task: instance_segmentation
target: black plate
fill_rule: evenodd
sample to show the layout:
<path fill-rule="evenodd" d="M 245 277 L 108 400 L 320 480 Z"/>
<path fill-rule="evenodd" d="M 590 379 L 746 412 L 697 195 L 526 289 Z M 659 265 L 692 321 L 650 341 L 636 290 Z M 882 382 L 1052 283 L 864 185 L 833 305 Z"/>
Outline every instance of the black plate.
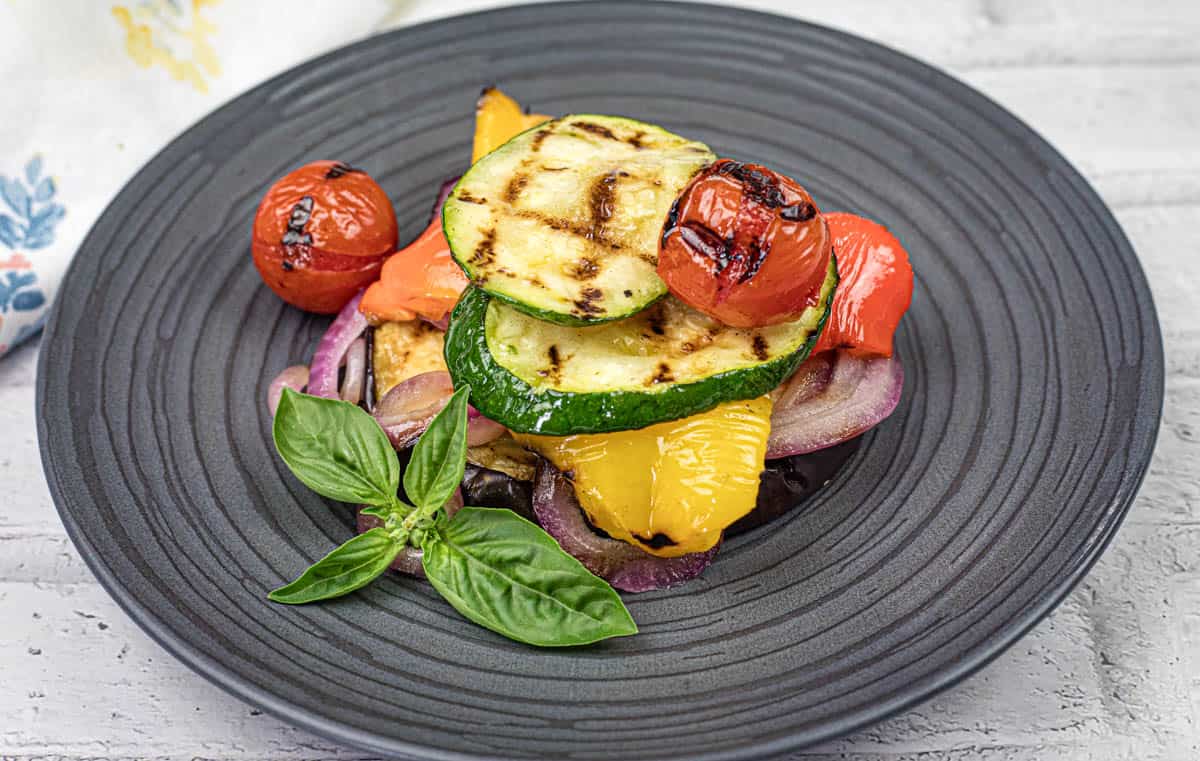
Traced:
<path fill-rule="evenodd" d="M 516 8 L 436 22 L 369 39 L 286 73 L 220 109 L 171 144 L 131 181 L 92 229 L 65 280 L 41 355 L 38 427 L 50 486 L 73 541 L 103 584 L 137 622 L 186 664 L 246 701 L 330 738 L 383 753 L 432 758 L 749 758 L 792 749 L 871 722 L 942 690 L 986 663 L 1045 615 L 1086 572 L 1115 532 L 1148 465 L 1161 407 L 1163 374 L 1160 334 L 1146 282 L 1125 236 L 1092 190 L 1036 133 L 980 94 L 924 64 L 852 36 L 778 17 L 706 6 L 632 2 Z M 284 472 L 272 451 L 262 394 L 274 372 L 304 358 L 325 323 L 285 307 L 259 282 L 248 256 L 249 227 L 258 198 L 275 177 L 313 158 L 338 158 L 369 169 L 396 201 L 405 240 L 417 234 L 440 179 L 461 170 L 469 155 L 473 102 L 481 85 L 492 81 L 540 111 L 625 113 L 709 142 L 719 153 L 772 165 L 798 178 L 826 209 L 852 210 L 883 221 L 907 244 L 918 278 L 914 304 L 897 337 L 909 378 L 899 410 L 870 436 L 834 484 L 802 510 L 730 542 L 703 578 L 679 589 L 627 598 L 642 634 L 588 649 L 547 652 L 516 645 L 466 623 L 422 583 L 393 576 L 335 604 L 295 608 L 270 605 L 264 594 L 349 535 L 350 516 L 325 504 Z"/>

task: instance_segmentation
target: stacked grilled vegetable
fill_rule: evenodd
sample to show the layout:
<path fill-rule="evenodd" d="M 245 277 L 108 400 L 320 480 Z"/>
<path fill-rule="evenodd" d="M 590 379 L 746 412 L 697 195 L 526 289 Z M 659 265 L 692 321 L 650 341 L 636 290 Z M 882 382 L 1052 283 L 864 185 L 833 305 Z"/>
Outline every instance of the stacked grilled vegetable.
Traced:
<path fill-rule="evenodd" d="M 579 114 L 556 118 L 528 113 L 501 92 L 489 88 L 478 103 L 472 167 L 443 188 L 429 226 L 415 242 L 385 260 L 378 279 L 335 322 L 318 386 L 357 402 L 350 373 L 355 349 L 345 335 L 366 332 L 374 415 L 396 449 L 411 447 L 456 388 L 471 387 L 463 497 L 470 503 L 511 507 L 534 519 L 589 570 L 627 592 L 661 588 L 693 577 L 709 565 L 727 528 L 765 520 L 782 499 L 819 488 L 854 447 L 853 438 L 888 416 L 899 400 L 903 370 L 892 354 L 892 335 L 911 298 L 912 276 L 904 249 L 882 226 L 850 214 L 824 214 L 800 184 L 765 167 L 716 157 L 709 147 L 650 124 L 614 116 Z M 397 560 L 398 568 L 420 569 L 410 552 Z"/>

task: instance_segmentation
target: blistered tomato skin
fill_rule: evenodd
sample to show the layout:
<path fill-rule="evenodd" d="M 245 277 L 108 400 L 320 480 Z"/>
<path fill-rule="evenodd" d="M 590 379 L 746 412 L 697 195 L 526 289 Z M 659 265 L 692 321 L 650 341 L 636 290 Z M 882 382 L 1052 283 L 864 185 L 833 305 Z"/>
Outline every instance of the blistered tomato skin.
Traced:
<path fill-rule="evenodd" d="M 266 284 L 285 301 L 307 311 L 329 314 L 338 312 L 358 290 L 376 280 L 385 259 L 396 250 L 398 227 L 392 204 L 381 188 L 364 172 L 337 161 L 317 161 L 300 168 L 281 178 L 267 191 L 258 208 L 253 228 L 252 251 L 256 268 Z"/>
<path fill-rule="evenodd" d="M 730 326 L 756 327 L 798 320 L 805 309 L 817 303 L 832 251 L 828 229 L 811 196 L 797 182 L 762 166 L 721 159 L 702 171 L 682 193 L 669 215 L 661 238 L 657 271 L 675 297 Z"/>
<path fill-rule="evenodd" d="M 813 353 L 833 349 L 845 349 L 858 356 L 891 356 L 893 352 L 893 336 L 901 318 L 910 306 L 913 288 L 913 274 L 907 253 L 898 240 L 880 224 L 850 213 L 830 213 L 825 215 L 834 243 L 840 280 L 826 325 Z"/>

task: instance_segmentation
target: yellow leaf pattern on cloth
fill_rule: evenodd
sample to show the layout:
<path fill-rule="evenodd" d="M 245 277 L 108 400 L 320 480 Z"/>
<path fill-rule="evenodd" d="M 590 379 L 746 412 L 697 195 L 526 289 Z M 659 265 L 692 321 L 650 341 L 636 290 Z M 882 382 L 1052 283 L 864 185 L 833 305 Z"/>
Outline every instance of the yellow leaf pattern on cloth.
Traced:
<path fill-rule="evenodd" d="M 220 76 L 221 70 L 215 51 L 209 39 L 216 31 L 216 26 L 202 15 L 204 7 L 217 4 L 218 0 L 164 0 L 142 0 L 131 8 L 121 5 L 112 7 L 112 14 L 126 33 L 125 45 L 129 55 L 140 67 L 162 66 L 174 79 L 190 83 L 197 90 L 203 93 L 208 91 L 208 78 Z"/>

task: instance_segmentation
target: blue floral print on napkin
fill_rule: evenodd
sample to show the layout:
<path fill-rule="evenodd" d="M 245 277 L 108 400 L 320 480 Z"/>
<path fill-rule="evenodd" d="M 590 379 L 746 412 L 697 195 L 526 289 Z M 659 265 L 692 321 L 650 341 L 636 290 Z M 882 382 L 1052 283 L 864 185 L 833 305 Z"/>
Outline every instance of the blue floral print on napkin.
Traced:
<path fill-rule="evenodd" d="M 37 279 L 36 273 L 29 271 L 22 272 L 14 271 L 8 271 L 0 282 L 0 312 L 7 312 L 10 308 L 16 311 L 32 311 L 39 308 L 45 304 L 45 297 L 40 289 L 32 288 Z"/>
<path fill-rule="evenodd" d="M 0 176 L 0 198 L 12 213 L 0 212 L 0 243 L 11 249 L 37 250 L 48 246 L 54 241 L 54 228 L 66 213 L 64 207 L 53 200 L 56 194 L 56 187 L 52 178 L 42 176 L 42 161 L 40 156 L 35 156 L 25 165 L 24 178 Z"/>
<path fill-rule="evenodd" d="M 43 173 L 43 163 L 40 155 L 35 155 L 25 165 L 22 173 L 17 176 L 0 175 L 0 355 L 37 332 L 45 322 L 49 300 L 39 281 L 39 268 L 58 266 L 57 257 L 47 259 L 34 253 L 54 244 L 56 227 L 65 215 L 65 207 L 56 201 L 57 190 L 54 180 Z"/>

